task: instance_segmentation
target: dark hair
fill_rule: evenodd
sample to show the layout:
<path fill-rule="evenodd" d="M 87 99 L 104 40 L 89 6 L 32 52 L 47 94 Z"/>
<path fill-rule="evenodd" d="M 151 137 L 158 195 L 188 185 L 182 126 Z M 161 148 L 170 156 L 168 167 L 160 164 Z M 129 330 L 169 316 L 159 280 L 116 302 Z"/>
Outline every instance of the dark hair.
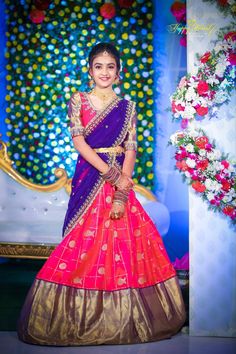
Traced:
<path fill-rule="evenodd" d="M 93 47 L 89 54 L 89 65 L 91 69 L 94 58 L 105 51 L 109 53 L 115 60 L 116 62 L 118 72 L 119 71 L 121 66 L 120 63 L 120 56 L 119 52 L 113 44 L 102 42 Z"/>

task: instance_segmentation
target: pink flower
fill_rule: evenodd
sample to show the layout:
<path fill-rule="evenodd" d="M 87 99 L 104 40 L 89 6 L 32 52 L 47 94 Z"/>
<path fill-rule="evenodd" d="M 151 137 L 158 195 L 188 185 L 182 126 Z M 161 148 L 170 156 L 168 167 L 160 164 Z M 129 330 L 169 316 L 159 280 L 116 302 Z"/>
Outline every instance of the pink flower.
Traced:
<path fill-rule="evenodd" d="M 186 129 L 188 125 L 188 119 L 182 119 L 181 122 L 181 127 L 182 129 Z"/>
<path fill-rule="evenodd" d="M 186 47 L 187 47 L 187 36 L 185 35 L 181 37 L 180 40 L 180 45 Z"/>
<path fill-rule="evenodd" d="M 187 171 L 188 169 L 188 167 L 185 161 L 186 160 L 181 160 L 183 161 L 178 161 L 176 162 L 176 166 L 179 170 L 183 171 Z"/>
<path fill-rule="evenodd" d="M 228 169 L 229 165 L 228 161 L 224 160 L 222 160 L 221 163 L 224 167 L 226 169 Z"/>
<path fill-rule="evenodd" d="M 180 88 L 185 87 L 187 83 L 186 76 L 183 76 L 180 81 L 178 87 Z"/>

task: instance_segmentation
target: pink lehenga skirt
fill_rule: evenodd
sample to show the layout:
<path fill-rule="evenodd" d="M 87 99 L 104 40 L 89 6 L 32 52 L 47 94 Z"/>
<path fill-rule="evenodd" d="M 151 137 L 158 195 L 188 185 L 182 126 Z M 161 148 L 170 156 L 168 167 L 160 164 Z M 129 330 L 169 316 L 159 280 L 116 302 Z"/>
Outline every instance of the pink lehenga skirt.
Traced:
<path fill-rule="evenodd" d="M 185 311 L 181 293 L 175 271 L 166 253 L 162 240 L 153 223 L 137 199 L 134 192 L 130 192 L 125 214 L 121 220 L 111 220 L 109 216 L 114 190 L 110 184 L 105 183 L 86 213 L 78 221 L 76 225 L 51 254 L 38 274 L 29 292 L 21 312 L 18 324 L 18 335 L 21 340 L 29 343 L 45 345 L 67 346 L 107 344 L 124 344 L 154 341 L 170 337 L 179 331 L 185 321 Z"/>

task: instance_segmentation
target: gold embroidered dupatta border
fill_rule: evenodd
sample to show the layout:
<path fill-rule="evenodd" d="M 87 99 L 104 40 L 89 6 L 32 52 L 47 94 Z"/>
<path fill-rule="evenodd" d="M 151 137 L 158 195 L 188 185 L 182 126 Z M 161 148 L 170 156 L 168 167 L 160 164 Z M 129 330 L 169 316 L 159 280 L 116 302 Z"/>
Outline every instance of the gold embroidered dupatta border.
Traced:
<path fill-rule="evenodd" d="M 87 199 L 67 225 L 63 237 L 67 236 L 78 223 L 82 225 L 84 221 L 82 217 L 87 211 L 95 199 L 105 182 L 103 178 L 99 175 L 98 179 L 91 191 Z M 110 105 L 101 112 L 95 115 L 95 116 L 88 124 L 85 129 L 85 136 L 88 136 L 96 127 L 112 110 L 118 103 L 122 99 L 116 98 Z M 112 147 L 117 146 L 121 144 L 125 138 L 128 131 L 129 123 L 130 118 L 131 118 L 135 108 L 135 102 L 129 101 L 127 105 L 123 127 L 119 135 L 115 141 L 112 145 Z M 116 160 L 116 156 L 117 155 L 113 154 L 109 156 L 108 163 L 110 166 L 115 164 L 120 167 Z"/>

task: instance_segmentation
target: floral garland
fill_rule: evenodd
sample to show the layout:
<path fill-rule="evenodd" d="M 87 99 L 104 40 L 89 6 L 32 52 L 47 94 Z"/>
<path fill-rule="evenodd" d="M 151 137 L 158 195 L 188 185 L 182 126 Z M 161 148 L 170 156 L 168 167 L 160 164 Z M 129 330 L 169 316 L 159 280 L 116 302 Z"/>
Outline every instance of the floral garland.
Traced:
<path fill-rule="evenodd" d="M 196 73 L 186 75 L 181 79 L 176 91 L 171 97 L 172 111 L 175 119 L 180 120 L 183 131 L 178 131 L 170 137 L 170 144 L 176 147 L 175 159 L 176 161 L 176 167 L 180 172 L 185 180 L 203 199 L 209 203 L 209 207 L 215 211 L 218 211 L 229 217 L 234 225 L 236 224 L 236 174 L 235 165 L 228 160 L 227 156 L 220 152 L 216 147 L 214 142 L 210 142 L 209 139 L 202 129 L 195 128 L 195 121 L 212 116 L 219 106 L 229 102 L 231 92 L 235 86 L 236 77 L 235 73 L 236 57 L 235 49 L 236 45 L 236 31 L 230 31 L 226 34 L 219 33 L 219 39 L 215 44 L 214 50 L 205 53 L 201 56 L 197 56 L 198 60 L 198 68 L 196 65 Z"/>
<path fill-rule="evenodd" d="M 176 158 L 176 167 L 181 173 L 184 179 L 195 191 L 201 195 L 203 199 L 210 203 L 209 206 L 215 211 L 219 211 L 231 218 L 233 224 L 236 224 L 236 172 L 235 168 L 220 151 L 216 148 L 214 143 L 211 143 L 205 133 L 201 130 L 193 129 L 190 128 L 183 131 L 178 131 L 170 137 L 170 143 L 176 147 L 175 160 Z"/>
<path fill-rule="evenodd" d="M 218 107 L 229 101 L 231 91 L 234 89 L 236 82 L 235 68 L 236 62 L 236 55 L 235 51 L 236 45 L 236 31 L 231 31 L 224 35 L 223 40 L 218 40 L 215 45 L 212 51 L 208 51 L 198 58 L 198 62 L 196 68 L 196 73 L 184 76 L 180 81 L 176 91 L 171 97 L 171 101 L 173 116 L 174 120 L 181 120 L 181 124 L 183 128 L 187 127 L 189 121 L 205 119 L 209 114 L 214 115 Z"/>
<path fill-rule="evenodd" d="M 235 0 L 203 0 L 204 2 L 208 2 L 216 4 L 216 5 L 221 12 L 222 13 L 226 16 L 230 14 L 234 17 L 235 15 L 236 17 L 236 7 Z"/>

